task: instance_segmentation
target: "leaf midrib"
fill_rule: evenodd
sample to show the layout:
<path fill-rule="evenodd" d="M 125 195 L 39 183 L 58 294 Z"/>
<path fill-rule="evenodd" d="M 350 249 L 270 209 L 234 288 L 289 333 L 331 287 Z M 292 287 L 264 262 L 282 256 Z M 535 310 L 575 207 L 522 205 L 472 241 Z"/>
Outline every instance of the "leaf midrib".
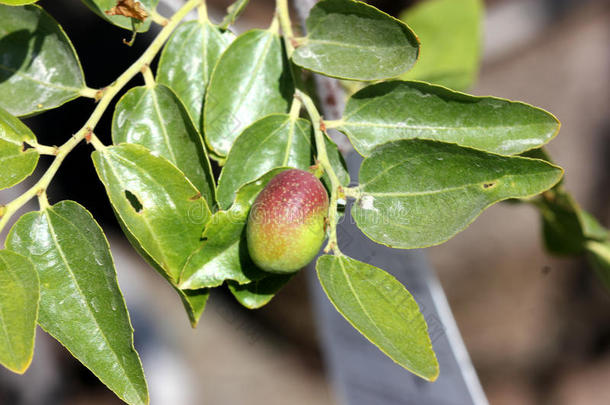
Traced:
<path fill-rule="evenodd" d="M 55 230 L 49 214 L 46 210 L 44 214 L 46 216 L 50 234 L 65 266 L 78 291 L 85 302 L 87 310 L 100 331 L 100 333 L 117 362 L 121 367 L 122 373 L 127 379 L 132 389 L 141 400 L 138 388 L 137 389 L 125 368 L 107 337 L 105 331 L 99 323 L 91 306 L 79 284 L 73 271 L 67 260 L 65 255 L 56 237 Z M 68 223 L 71 227 L 76 229 L 77 232 L 82 234 L 80 229 L 74 225 L 64 217 L 54 211 L 53 213 Z M 91 243 L 86 236 L 84 239 L 93 249 L 95 252 L 95 248 Z"/>

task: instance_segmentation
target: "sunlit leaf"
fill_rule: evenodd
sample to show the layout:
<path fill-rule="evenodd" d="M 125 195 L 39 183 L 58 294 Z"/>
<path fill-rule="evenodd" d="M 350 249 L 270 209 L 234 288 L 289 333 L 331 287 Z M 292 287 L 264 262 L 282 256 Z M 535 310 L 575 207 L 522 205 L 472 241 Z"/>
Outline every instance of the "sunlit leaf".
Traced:
<path fill-rule="evenodd" d="M 286 112 L 293 95 L 293 85 L 288 65 L 282 47 L 280 37 L 272 31 L 255 29 L 240 35 L 224 52 L 213 71 L 204 104 L 204 130 L 206 141 L 212 150 L 219 156 L 226 156 L 235 140 L 242 130 L 260 118 L 268 114 Z"/>
<path fill-rule="evenodd" d="M 351 211 L 358 227 L 374 241 L 396 248 L 416 248 L 440 244 L 464 229 L 488 206 L 505 199 L 530 197 L 549 189 L 561 179 L 563 171 L 558 167 L 543 161 L 526 158 L 501 156 L 445 143 L 426 140 L 402 140 L 388 143 L 375 148 L 369 157 L 364 160 L 360 169 L 358 195 Z"/>
<path fill-rule="evenodd" d="M 418 3 L 404 12 L 400 17 L 417 35 L 422 45 L 420 57 L 413 69 L 399 77 L 405 80 L 422 80 L 446 86 L 458 90 L 465 90 L 472 86 L 476 78 L 479 66 L 481 53 L 483 4 L 481 0 L 426 0 Z"/>
<path fill-rule="evenodd" d="M 309 121 L 298 118 L 292 119 L 288 114 L 273 114 L 260 119 L 244 130 L 236 140 L 228 156 L 220 176 L 218 188 L 218 200 L 221 208 L 226 209 L 231 205 L 235 196 L 235 192 L 243 185 L 256 179 L 273 168 L 280 167 L 292 167 L 305 170 L 312 164 L 312 129 Z"/>
<path fill-rule="evenodd" d="M 28 148 L 26 144 L 36 142 L 36 138 L 29 128 L 2 108 L 0 108 L 0 166 L 3 168 L 0 171 L 0 189 L 8 188 L 20 182 L 32 173 L 36 166 L 39 158 L 39 154 L 34 148 Z"/>
<path fill-rule="evenodd" d="M 541 146 L 549 141 L 558 133 L 560 125 L 556 118 L 547 112 L 523 103 L 490 97 L 476 97 L 452 91 L 442 87 L 416 82 L 390 81 L 369 86 L 352 95 L 348 101 L 343 118 L 337 125 L 339 130 L 347 135 L 357 151 L 364 156 L 368 156 L 374 147 L 389 141 L 400 139 L 422 138 L 454 143 L 496 153 L 510 155 Z"/>
<path fill-rule="evenodd" d="M 395 77 L 411 68 L 417 59 L 419 50 L 419 44 L 416 36 L 404 23 L 380 11 L 374 7 L 361 2 L 349 0 L 322 0 L 313 7 L 306 21 L 307 37 L 303 38 L 292 56 L 294 63 L 304 68 L 333 77 L 358 80 L 374 80 Z"/>
<path fill-rule="evenodd" d="M 137 87 L 130 90 L 121 98 L 116 107 L 112 127 L 112 136 L 115 144 L 124 143 L 133 143 L 143 145 L 151 151 L 167 159 L 183 172 L 186 176 L 197 188 L 209 204 L 213 206 L 215 199 L 215 185 L 209 160 L 202 140 L 181 102 L 171 90 L 163 85 L 156 85 L 152 87 Z"/>
<path fill-rule="evenodd" d="M 601 242 L 595 241 L 588 241 L 586 244 L 587 255 L 591 264 L 595 269 L 598 275 L 609 291 L 610 289 L 610 241 Z"/>
<path fill-rule="evenodd" d="M 427 380 L 434 381 L 438 377 L 439 367 L 428 332 L 427 324 L 415 300 L 402 284 L 387 272 L 368 264 L 343 256 L 332 256 L 326 255 L 319 258 L 316 267 L 319 279 L 324 290 L 335 307 L 354 327 L 389 357 L 404 368 Z"/>
<path fill-rule="evenodd" d="M 24 373 L 29 366 L 33 357 L 35 332 L 38 313 L 39 295 L 39 283 L 37 273 L 32 263 L 28 258 L 13 252 L 5 250 L 0 250 L 0 331 L 0 363 L 12 371 L 20 374 Z"/>
<path fill-rule="evenodd" d="M 111 203 L 117 215 L 135 239 L 137 245 L 143 249 L 160 267 L 171 282 L 176 282 L 183 266 L 190 254 L 199 246 L 201 234 L 211 215 L 207 204 L 198 191 L 184 176 L 179 170 L 163 157 L 155 156 L 147 149 L 139 145 L 131 144 L 122 144 L 94 152 L 92 157 L 98 174 L 105 187 Z"/>
<path fill-rule="evenodd" d="M 142 22 L 133 19 L 122 15 L 109 15 L 105 13 L 117 5 L 118 0 L 80 0 L 86 5 L 96 14 L 103 19 L 115 25 L 129 30 L 133 30 L 134 22 L 138 32 L 144 32 L 149 29 L 151 22 L 149 18 Z M 136 0 L 149 12 L 155 9 L 159 0 Z"/>
<path fill-rule="evenodd" d="M 203 134 L 203 103 L 207 86 L 213 69 L 224 50 L 233 40 L 235 36 L 232 32 L 222 30 L 208 22 L 203 23 L 198 20 L 181 23 L 169 39 L 161 55 L 157 72 L 157 82 L 164 84 L 173 90 L 184 103 L 198 130 Z"/>
<path fill-rule="evenodd" d="M 5 4 L 11 6 L 20 6 L 34 3 L 38 1 L 39 0 L 0 0 L 0 4 Z"/>
<path fill-rule="evenodd" d="M 43 329 L 59 341 L 84 365 L 123 400 L 129 404 L 148 404 L 148 394 L 141 364 L 133 345 L 133 331 L 122 294 L 117 283 L 116 272 L 107 241 L 100 228 L 89 212 L 75 202 L 63 201 L 40 212 L 30 212 L 19 219 L 10 232 L 7 241 L 8 248 L 29 258 L 36 268 L 40 281 L 40 305 L 38 322 Z"/>
<path fill-rule="evenodd" d="M 23 116 L 57 107 L 77 97 L 85 85 L 81 67 L 72 44 L 58 23 L 40 7 L 33 5 L 21 7 L 15 7 L 0 5 L 0 106 L 15 116 Z"/>
<path fill-rule="evenodd" d="M 265 174 L 258 179 L 243 186 L 238 190 L 235 201 L 229 210 L 215 212 L 208 224 L 203 235 L 204 240 L 198 249 L 194 251 L 185 266 L 181 276 L 180 289 L 196 289 L 219 286 L 226 280 L 233 280 L 240 284 L 247 284 L 270 275 L 254 265 L 247 252 L 245 229 L 250 208 L 258 194 L 273 177 L 287 168 L 277 168 Z"/>

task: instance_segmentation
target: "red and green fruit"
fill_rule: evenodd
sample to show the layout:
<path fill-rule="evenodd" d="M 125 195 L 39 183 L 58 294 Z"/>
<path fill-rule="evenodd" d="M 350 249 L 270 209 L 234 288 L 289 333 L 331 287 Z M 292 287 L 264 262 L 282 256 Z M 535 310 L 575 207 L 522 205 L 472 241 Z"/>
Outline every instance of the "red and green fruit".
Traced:
<path fill-rule="evenodd" d="M 291 169 L 280 173 L 273 178 L 258 195 L 250 211 L 247 227 L 247 242 L 249 254 L 256 265 L 266 271 L 277 273 L 291 273 L 297 271 L 309 263 L 319 251 L 325 238 L 325 219 L 328 211 L 329 203 L 327 192 L 320 180 L 307 171 Z"/>

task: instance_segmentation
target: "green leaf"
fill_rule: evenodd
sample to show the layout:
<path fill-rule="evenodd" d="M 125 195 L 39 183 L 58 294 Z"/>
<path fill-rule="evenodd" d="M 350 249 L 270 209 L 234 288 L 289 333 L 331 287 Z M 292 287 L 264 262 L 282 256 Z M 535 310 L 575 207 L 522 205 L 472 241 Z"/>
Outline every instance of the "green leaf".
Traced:
<path fill-rule="evenodd" d="M 220 176 L 218 186 L 218 199 L 221 209 L 227 209 L 233 201 L 237 190 L 243 185 L 256 179 L 270 170 L 279 167 L 292 167 L 306 170 L 312 163 L 312 139 L 313 133 L 310 122 L 304 119 L 297 118 L 293 119 L 287 114 L 271 114 L 257 121 L 243 131 L 235 141 L 232 147 Z"/>
<path fill-rule="evenodd" d="M 350 178 L 346 163 L 342 155 L 337 146 L 334 142 L 328 135 L 324 137 L 326 149 L 330 164 L 335 172 L 342 186 L 348 186 L 350 183 Z M 330 180 L 325 172 L 321 180 L 328 186 L 326 187 L 330 189 Z"/>
<path fill-rule="evenodd" d="M 369 156 L 374 147 L 389 141 L 400 139 L 422 138 L 454 143 L 499 154 L 511 155 L 541 146 L 549 141 L 558 133 L 560 124 L 554 116 L 542 110 L 523 103 L 490 97 L 476 97 L 452 91 L 442 87 L 419 82 L 390 81 L 369 86 L 351 96 L 347 103 L 344 116 L 338 124 L 338 129 L 347 135 L 357 151 L 364 156 Z"/>
<path fill-rule="evenodd" d="M 401 14 L 400 19 L 408 24 L 416 33 L 422 45 L 420 57 L 414 68 L 399 77 L 405 80 L 422 80 L 446 86 L 458 90 L 465 90 L 472 86 L 476 78 L 480 62 L 481 50 L 483 5 L 481 0 L 429 0 L 418 3 Z"/>
<path fill-rule="evenodd" d="M 451 144 L 425 140 L 401 140 L 388 143 L 375 148 L 369 157 L 364 160 L 360 169 L 358 195 L 351 211 L 358 227 L 374 241 L 396 248 L 418 248 L 440 244 L 464 229 L 486 208 L 496 202 L 510 198 L 523 198 L 536 195 L 552 187 L 561 179 L 563 172 L 561 168 L 542 161 L 527 158 L 500 156 Z"/>
<path fill-rule="evenodd" d="M 271 300 L 279 291 L 295 274 L 289 274 L 287 275 L 270 275 L 260 280 L 258 280 L 248 284 L 242 285 L 233 281 L 229 281 L 228 284 L 229 289 L 236 299 L 245 307 L 249 309 L 257 309 L 262 307 L 269 303 Z"/>
<path fill-rule="evenodd" d="M 198 130 L 203 134 L 203 102 L 212 71 L 220 56 L 236 36 L 231 32 L 222 30 L 208 22 L 203 23 L 199 21 L 189 21 L 181 24 L 170 37 L 161 55 L 157 72 L 157 81 L 171 88 L 184 103 Z"/>
<path fill-rule="evenodd" d="M 610 290 L 610 241 L 601 242 L 595 241 L 588 241 L 586 244 L 586 248 L 589 261 L 596 271 L 598 275 L 608 289 Z"/>
<path fill-rule="evenodd" d="M 332 77 L 356 80 L 378 80 L 397 76 L 411 68 L 417 59 L 419 50 L 419 44 L 416 35 L 402 22 L 380 11 L 374 7 L 361 2 L 348 0 L 324 0 L 317 3 L 312 9 L 306 21 L 307 37 L 303 38 L 292 56 L 293 62 L 306 69 Z"/>
<path fill-rule="evenodd" d="M 167 279 L 175 283 L 190 253 L 199 246 L 201 233 L 211 215 L 207 204 L 198 191 L 179 170 L 163 157 L 156 156 L 143 146 L 132 144 L 122 144 L 94 152 L 92 156 L 99 177 L 104 184 L 111 203 L 117 215 L 135 239 L 136 244 L 159 265 Z"/>
<path fill-rule="evenodd" d="M 202 140 L 181 102 L 171 90 L 163 85 L 156 85 L 152 87 L 139 87 L 133 88 L 126 93 L 117 104 L 114 115 L 112 127 L 112 136 L 115 144 L 124 143 L 130 143 L 139 144 L 167 159 L 182 171 L 210 204 L 214 204 L 215 198 L 215 184 L 209 160 Z"/>
<path fill-rule="evenodd" d="M 0 164 L 3 168 L 0 172 L 0 190 L 10 187 L 20 182 L 30 175 L 36 167 L 39 157 L 39 153 L 33 148 L 26 148 L 26 144 L 36 143 L 36 138 L 29 128 L 16 118 L 0 107 Z"/>
<path fill-rule="evenodd" d="M 103 19 L 119 27 L 129 30 L 134 30 L 134 23 L 138 32 L 145 32 L 149 29 L 151 22 L 150 18 L 146 18 L 146 21 L 141 22 L 131 18 L 119 15 L 108 15 L 104 12 L 111 9 L 117 4 L 118 0 L 80 0 L 97 15 Z M 136 0 L 149 12 L 155 9 L 159 0 Z"/>
<path fill-rule="evenodd" d="M 233 280 L 241 284 L 247 284 L 270 275 L 256 267 L 248 255 L 245 234 L 245 229 L 250 208 L 258 194 L 273 177 L 288 168 L 277 168 L 265 174 L 258 179 L 243 186 L 238 190 L 235 201 L 229 210 L 216 212 L 208 224 L 203 234 L 203 241 L 199 249 L 195 250 L 184 267 L 179 285 L 183 289 L 196 289 L 219 286 L 226 280 Z"/>
<path fill-rule="evenodd" d="M 5 4 L 11 6 L 20 6 L 34 3 L 38 1 L 39 0 L 0 0 L 0 4 Z"/>
<path fill-rule="evenodd" d="M 226 29 L 236 21 L 243 12 L 248 4 L 250 0 L 237 0 L 227 8 L 227 14 L 224 18 L 220 24 L 220 27 Z"/>
<path fill-rule="evenodd" d="M 117 218 L 120 226 L 127 238 L 137 252 L 170 283 L 181 299 L 190 322 L 194 329 L 197 325 L 205 307 L 209 296 L 209 292 L 207 289 L 197 290 L 182 290 L 176 286 L 174 281 L 168 276 L 166 272 L 142 247 L 138 241 L 118 215 Z"/>
<path fill-rule="evenodd" d="M 107 241 L 100 228 L 88 211 L 73 201 L 63 201 L 40 212 L 30 212 L 19 219 L 10 232 L 6 242 L 8 248 L 29 258 L 37 270 L 41 287 L 39 318 L 38 322 L 43 329 L 59 341 L 84 365 L 123 400 L 129 404 L 148 404 L 148 394 L 141 364 L 133 345 L 133 331 L 122 294 L 118 285 L 113 261 Z"/>
<path fill-rule="evenodd" d="M 316 267 L 321 285 L 335 307 L 354 327 L 388 356 L 402 367 L 427 380 L 434 381 L 438 377 L 439 367 L 428 332 L 427 324 L 415 300 L 402 284 L 387 272 L 368 264 L 343 256 L 334 256 L 324 255 L 319 258 Z"/>
<path fill-rule="evenodd" d="M 15 116 L 23 116 L 58 107 L 66 102 L 78 97 L 80 92 L 85 86 L 82 68 L 70 41 L 59 24 L 41 8 L 35 5 L 20 7 L 0 6 L 0 106 Z"/>
<path fill-rule="evenodd" d="M 15 373 L 23 374 L 31 363 L 34 351 L 35 332 L 38 313 L 39 297 L 39 282 L 37 272 L 29 259 L 16 253 L 5 250 L 0 250 L 0 331 L 0 363 Z"/>
<path fill-rule="evenodd" d="M 240 35 L 225 51 L 218 62 L 212 74 L 204 105 L 204 131 L 207 143 L 216 154 L 222 157 L 227 155 L 234 141 L 244 128 L 268 114 L 286 112 L 294 90 L 288 64 L 284 54 L 280 37 L 272 31 L 255 29 Z"/>

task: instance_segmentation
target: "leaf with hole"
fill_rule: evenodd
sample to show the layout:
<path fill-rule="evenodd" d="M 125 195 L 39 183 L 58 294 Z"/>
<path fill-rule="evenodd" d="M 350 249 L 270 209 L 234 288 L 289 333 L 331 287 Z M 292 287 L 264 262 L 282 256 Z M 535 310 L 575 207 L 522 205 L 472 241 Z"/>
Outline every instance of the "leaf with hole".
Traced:
<path fill-rule="evenodd" d="M 317 260 L 316 268 L 321 285 L 336 309 L 361 333 L 389 357 L 401 366 L 426 380 L 433 381 L 438 377 L 439 367 L 428 332 L 427 324 L 414 298 L 399 281 L 385 271 L 368 264 L 343 256 L 324 255 Z"/>
<path fill-rule="evenodd" d="M 312 164 L 312 140 L 313 132 L 310 122 L 304 119 L 297 118 L 293 119 L 287 114 L 271 114 L 257 121 L 243 131 L 235 141 L 227 158 L 219 179 L 218 190 L 218 200 L 221 208 L 226 209 L 230 206 L 234 199 L 236 191 L 243 185 L 256 179 L 270 170 L 279 167 L 292 167 L 305 170 Z"/>
<path fill-rule="evenodd" d="M 102 19 L 124 29 L 130 30 L 134 30 L 134 28 L 139 32 L 145 32 L 149 29 L 151 22 L 150 18 L 147 18 L 142 22 L 132 18 L 121 15 L 109 15 L 105 13 L 117 5 L 118 0 L 81 0 L 87 7 Z M 155 9 L 159 0 L 136 0 L 141 4 L 148 14 Z"/>
<path fill-rule="evenodd" d="M 173 90 L 184 103 L 198 130 L 203 134 L 203 102 L 212 71 L 220 56 L 236 36 L 231 31 L 224 31 L 213 25 L 209 21 L 203 22 L 197 21 L 183 22 L 174 32 L 164 48 L 160 58 L 156 79 L 159 83 L 164 84 Z"/>
<path fill-rule="evenodd" d="M 215 203 L 215 184 L 209 160 L 202 140 L 183 105 L 176 95 L 166 86 L 157 84 L 153 87 L 136 87 L 131 89 L 121 98 L 116 107 L 112 125 L 112 136 L 114 144 L 125 143 L 132 143 L 144 146 L 153 152 L 167 159 L 183 172 L 188 179 L 196 186 L 210 206 Z"/>
<path fill-rule="evenodd" d="M 429 0 L 418 3 L 400 15 L 400 19 L 409 25 L 416 33 L 422 45 L 420 58 L 412 69 L 399 77 L 405 80 L 421 80 L 438 84 L 457 90 L 465 90 L 472 86 L 476 78 L 481 56 L 483 4 L 481 0 Z"/>
<path fill-rule="evenodd" d="M 0 164 L 3 168 L 0 172 L 0 190 L 6 188 L 10 187 L 20 182 L 30 175 L 36 167 L 39 157 L 39 153 L 28 145 L 36 143 L 36 138 L 29 128 L 16 118 L 0 107 Z"/>
<path fill-rule="evenodd" d="M 418 248 L 440 244 L 464 229 L 486 208 L 495 203 L 506 199 L 531 197 L 552 187 L 563 177 L 562 169 L 547 162 L 527 158 L 502 156 L 463 147 L 457 145 L 426 140 L 399 140 L 379 146 L 364 160 L 360 169 L 358 195 L 351 209 L 351 213 L 357 225 L 368 237 L 377 242 L 395 248 Z"/>
<path fill-rule="evenodd" d="M 145 251 L 160 267 L 167 278 L 175 284 L 182 268 L 190 254 L 199 246 L 201 234 L 211 215 L 207 204 L 199 192 L 178 169 L 163 157 L 153 155 L 150 151 L 141 145 L 129 144 L 122 144 L 94 152 L 92 156 L 98 175 L 105 187 L 111 203 L 117 215 L 136 241 L 136 245 Z"/>
<path fill-rule="evenodd" d="M 34 351 L 35 330 L 38 315 L 39 295 L 39 282 L 37 273 L 31 261 L 22 255 L 6 250 L 0 250 L 0 328 L 3 332 L 0 336 L 0 363 L 15 373 L 23 374 L 31 363 Z"/>
<path fill-rule="evenodd" d="M 212 150 L 221 157 L 227 156 L 234 141 L 243 130 L 258 119 L 268 114 L 286 112 L 293 97 L 294 86 L 291 77 L 288 63 L 285 57 L 280 37 L 273 31 L 255 29 L 240 35 L 224 52 L 213 71 L 204 103 L 204 130 L 206 141 Z"/>
<path fill-rule="evenodd" d="M 118 285 L 113 261 L 107 241 L 99 226 L 88 211 L 74 201 L 63 201 L 39 212 L 30 212 L 21 217 L 10 231 L 7 241 L 8 248 L 29 258 L 36 268 L 40 281 L 40 294 L 39 325 L 62 344 L 84 365 L 125 402 L 139 405 L 148 403 L 148 394 L 141 363 L 133 345 L 133 331 L 122 294 Z"/>
<path fill-rule="evenodd" d="M 364 156 L 369 156 L 374 147 L 389 141 L 415 138 L 436 140 L 453 143 L 499 154 L 512 155 L 540 146 L 548 142 L 559 132 L 560 122 L 548 112 L 523 103 L 490 97 L 476 97 L 452 91 L 442 87 L 419 82 L 390 81 L 369 86 L 352 95 L 347 103 L 343 118 L 337 125 L 339 130 L 347 135 L 357 151 Z"/>
<path fill-rule="evenodd" d="M 72 44 L 59 24 L 41 8 L 35 5 L 16 7 L 0 5 L 0 106 L 15 116 L 24 116 L 58 107 L 67 102 L 78 97 L 85 84 L 82 69 Z"/>
<path fill-rule="evenodd" d="M 270 275 L 257 267 L 249 257 L 246 244 L 245 229 L 250 208 L 258 194 L 273 177 L 288 168 L 277 168 L 270 171 L 259 178 L 241 187 L 238 191 L 234 202 L 230 209 L 216 212 L 208 224 L 203 234 L 203 241 L 197 250 L 192 253 L 183 269 L 179 286 L 183 289 L 196 289 L 219 286 L 226 280 L 232 280 L 240 284 L 247 284 Z"/>
<path fill-rule="evenodd" d="M 295 64 L 309 70 L 329 76 L 338 78 L 367 81 L 395 77 L 411 68 L 418 58 L 419 44 L 416 35 L 402 22 L 363 2 L 347 0 L 322 0 L 312 8 L 306 22 L 307 36 L 299 40 L 299 43 L 291 58 Z"/>
<path fill-rule="evenodd" d="M 239 283 L 233 281 L 229 281 L 228 284 L 229 289 L 235 298 L 245 307 L 249 309 L 257 309 L 262 307 L 269 303 L 274 296 L 280 291 L 293 276 L 294 274 L 281 275 L 277 274 L 274 274 L 241 286 Z"/>

